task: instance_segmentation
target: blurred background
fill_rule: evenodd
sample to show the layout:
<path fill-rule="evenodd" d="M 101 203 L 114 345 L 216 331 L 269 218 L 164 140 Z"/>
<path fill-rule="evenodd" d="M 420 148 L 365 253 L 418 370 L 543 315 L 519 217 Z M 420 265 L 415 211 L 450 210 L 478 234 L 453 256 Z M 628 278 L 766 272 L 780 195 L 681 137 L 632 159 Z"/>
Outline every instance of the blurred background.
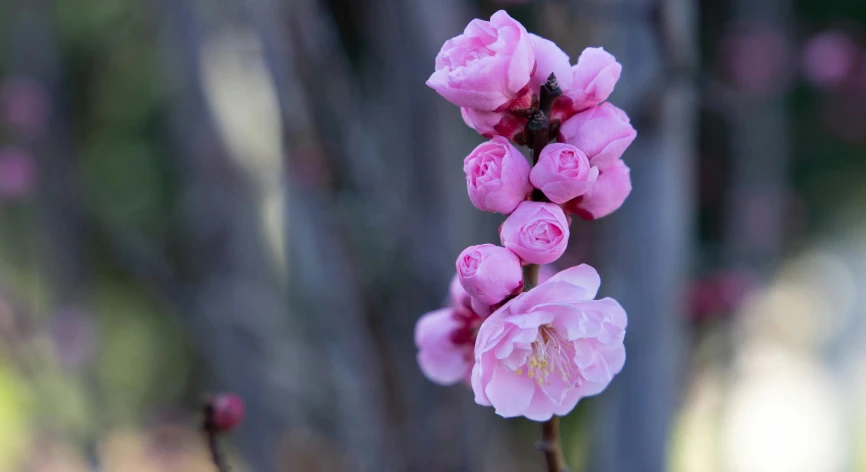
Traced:
<path fill-rule="evenodd" d="M 197 416 L 204 392 L 233 391 L 245 398 L 248 418 L 224 444 L 237 471 L 542 471 L 536 422 L 499 419 L 490 408 L 477 407 L 465 385 L 442 388 L 424 379 L 416 365 L 412 331 L 418 316 L 443 305 L 456 256 L 467 245 L 494 241 L 501 216 L 477 212 L 466 197 L 461 161 L 481 139 L 464 125 L 457 109 L 424 85 L 443 41 L 460 33 L 469 20 L 505 8 L 531 31 L 554 40 L 575 60 L 585 46 L 605 46 L 625 68 L 612 101 L 629 113 L 640 135 L 624 157 L 631 169 L 635 189 L 620 212 L 597 222 L 576 221 L 563 267 L 587 261 L 600 268 L 603 294 L 619 299 L 630 314 L 627 366 L 603 395 L 585 400 L 563 422 L 564 449 L 574 472 L 866 472 L 866 211 L 866 11 L 861 0 L 159 0 L 1 1 L 0 6 L 0 472 L 211 471 Z"/>

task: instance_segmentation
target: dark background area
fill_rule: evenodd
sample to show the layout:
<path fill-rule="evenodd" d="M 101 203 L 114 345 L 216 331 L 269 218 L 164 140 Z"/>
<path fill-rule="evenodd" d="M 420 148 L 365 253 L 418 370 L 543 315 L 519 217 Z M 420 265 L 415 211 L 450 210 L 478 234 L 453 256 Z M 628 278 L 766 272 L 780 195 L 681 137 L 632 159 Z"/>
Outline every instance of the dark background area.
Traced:
<path fill-rule="evenodd" d="M 197 425 L 204 392 L 235 391 L 247 402 L 247 420 L 226 442 L 237 471 L 542 471 L 542 457 L 534 448 L 539 425 L 526 420 L 505 420 L 476 405 L 467 386 L 442 388 L 422 378 L 411 333 L 418 316 L 443 304 L 457 254 L 467 245 L 495 241 L 501 215 L 481 214 L 467 199 L 461 161 L 482 139 L 464 125 L 457 109 L 424 85 L 442 42 L 460 33 L 468 21 L 505 9 L 531 31 L 554 41 L 575 61 L 585 46 L 604 46 L 624 67 L 612 101 L 629 113 L 639 136 L 623 158 L 632 169 L 634 192 L 619 212 L 598 222 L 576 221 L 562 268 L 587 261 L 600 269 L 603 295 L 617 297 L 629 313 L 626 368 L 602 395 L 582 401 L 563 423 L 565 453 L 574 471 L 779 472 L 866 471 L 866 296 L 866 29 L 866 11 L 861 0 L 548 0 L 544 1 L 388 0 L 160 0 L 0 1 L 0 471 L 212 471 Z"/>

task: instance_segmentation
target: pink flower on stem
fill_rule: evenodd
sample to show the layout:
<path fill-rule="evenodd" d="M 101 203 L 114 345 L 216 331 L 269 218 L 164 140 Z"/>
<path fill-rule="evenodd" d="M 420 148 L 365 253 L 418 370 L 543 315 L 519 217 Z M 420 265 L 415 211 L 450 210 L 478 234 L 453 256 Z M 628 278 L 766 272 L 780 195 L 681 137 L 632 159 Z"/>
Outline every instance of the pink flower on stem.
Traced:
<path fill-rule="evenodd" d="M 453 308 L 443 308 L 423 315 L 415 325 L 415 344 L 418 349 L 417 360 L 423 374 L 432 381 L 441 385 L 450 385 L 467 379 L 472 367 L 472 353 L 476 331 L 482 319 L 470 311 L 463 311 Z"/>
<path fill-rule="evenodd" d="M 547 80 L 551 72 L 556 75 L 559 85 L 564 90 L 571 86 L 572 74 L 568 56 L 554 43 L 546 39 L 533 34 L 528 35 L 535 51 L 537 65 L 529 85 L 529 95 L 539 93 L 540 88 Z M 464 121 L 468 126 L 487 138 L 495 136 L 502 136 L 515 141 L 519 144 L 524 144 L 523 132 L 528 119 L 524 116 L 515 114 L 508 110 L 504 112 L 492 112 L 463 107 L 460 111 Z"/>
<path fill-rule="evenodd" d="M 523 274 L 519 257 L 509 249 L 491 244 L 483 244 L 468 247 L 459 256 L 456 262 L 457 274 L 461 284 L 469 295 L 487 305 L 497 304 L 510 295 L 520 290 L 523 285 Z"/>
<path fill-rule="evenodd" d="M 568 222 L 562 209 L 557 204 L 538 202 L 526 201 L 521 203 L 513 213 L 506 219 L 500 230 L 501 243 L 520 257 L 523 261 L 533 264 L 546 264 L 556 261 L 564 252 L 568 243 L 569 233 Z"/>
<path fill-rule="evenodd" d="M 597 167 L 592 167 L 585 153 L 573 145 L 562 143 L 548 144 L 541 152 L 538 161 L 529 174 L 532 185 L 542 191 L 547 198 L 554 203 L 562 204 L 587 192 L 597 179 L 599 172 Z"/>
<path fill-rule="evenodd" d="M 492 138 L 496 136 L 501 136 L 513 140 L 519 144 L 524 144 L 523 134 L 527 119 L 509 112 L 488 112 L 463 107 L 460 112 L 465 124 L 486 138 Z"/>
<path fill-rule="evenodd" d="M 554 105 L 553 118 L 563 120 L 570 118 L 574 114 L 598 105 L 608 99 L 621 75 L 622 67 L 613 56 L 602 48 L 585 48 L 577 62 L 570 70 L 570 79 L 565 86 L 560 79 L 560 85 L 564 93 Z"/>
<path fill-rule="evenodd" d="M 469 196 L 473 204 L 481 210 L 506 214 L 511 213 L 526 197 L 532 190 L 529 180 L 530 166 L 523 154 L 501 136 L 497 136 L 487 142 L 483 143 L 474 149 L 464 160 L 464 168 Z"/>
<path fill-rule="evenodd" d="M 523 416 L 534 421 L 546 421 L 554 415 L 565 415 L 573 409 L 581 398 L 597 394 L 604 390 L 625 363 L 624 337 L 628 318 L 619 303 L 610 298 L 594 300 L 601 281 L 595 269 L 584 264 L 560 272 L 530 291 L 520 294 L 491 315 L 480 327 L 474 351 L 475 359 L 471 380 L 476 402 L 481 405 L 494 407 L 498 415 L 505 417 Z"/>
<path fill-rule="evenodd" d="M 435 71 L 428 80 L 426 84 L 455 105 L 484 111 L 504 111 L 511 108 L 526 108 L 531 98 L 528 87 L 536 65 L 535 53 L 529 35 L 523 26 L 502 10 L 493 14 L 489 22 L 477 19 L 471 21 L 462 34 L 445 42 L 435 61 Z"/>
<path fill-rule="evenodd" d="M 563 90 L 570 89 L 572 85 L 572 69 L 568 55 L 563 51 L 553 42 L 545 38 L 529 33 L 530 39 L 535 51 L 537 66 L 530 82 L 530 86 L 533 93 L 539 93 L 541 86 L 545 84 L 551 73 L 555 74 L 559 85 Z"/>
<path fill-rule="evenodd" d="M 566 213 L 575 214 L 586 220 L 594 220 L 608 215 L 620 208 L 631 191 L 632 187 L 630 176 L 630 170 L 622 160 L 617 160 L 600 174 L 590 190 L 584 194 L 566 203 L 563 207 Z"/>
<path fill-rule="evenodd" d="M 622 156 L 624 152 L 636 137 L 637 133 L 630 123 L 630 119 L 624 111 L 609 103 L 604 103 L 573 116 L 562 124 L 559 130 L 559 141 L 574 145 L 586 154 L 592 166 L 598 167 L 602 171 Z"/>

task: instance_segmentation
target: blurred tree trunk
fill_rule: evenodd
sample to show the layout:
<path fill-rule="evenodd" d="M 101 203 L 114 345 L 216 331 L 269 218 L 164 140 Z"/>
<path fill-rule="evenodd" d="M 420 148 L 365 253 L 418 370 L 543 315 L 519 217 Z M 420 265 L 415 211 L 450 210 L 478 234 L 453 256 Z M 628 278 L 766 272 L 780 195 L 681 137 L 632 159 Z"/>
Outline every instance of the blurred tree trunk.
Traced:
<path fill-rule="evenodd" d="M 695 1 L 683 0 L 627 0 L 590 6 L 581 1 L 574 3 L 575 16 L 588 18 L 575 30 L 587 30 L 584 40 L 592 39 L 573 51 L 597 44 L 612 52 L 623 65 L 623 73 L 611 101 L 628 112 L 639 135 L 623 158 L 632 169 L 633 191 L 621 210 L 602 222 L 602 292 L 618 298 L 630 315 L 626 339 L 627 362 L 608 390 L 591 402 L 595 420 L 590 430 L 592 456 L 587 470 L 610 472 L 661 472 L 668 469 L 668 451 L 681 377 L 680 357 L 684 343 L 683 291 L 690 266 L 693 221 L 694 169 L 697 133 L 697 109 L 693 74 L 697 52 Z"/>
<path fill-rule="evenodd" d="M 738 267 L 746 267 L 766 276 L 780 256 L 784 245 L 784 221 L 787 193 L 787 171 L 789 150 L 784 83 L 773 84 L 772 89 L 759 94 L 742 94 L 730 103 L 727 110 L 731 129 L 730 168 L 724 238 L 727 262 Z M 791 5 L 790 0 L 773 0 L 757 2 L 746 0 L 734 0 L 732 12 L 734 21 L 740 21 L 779 35 L 786 41 L 790 39 Z"/>

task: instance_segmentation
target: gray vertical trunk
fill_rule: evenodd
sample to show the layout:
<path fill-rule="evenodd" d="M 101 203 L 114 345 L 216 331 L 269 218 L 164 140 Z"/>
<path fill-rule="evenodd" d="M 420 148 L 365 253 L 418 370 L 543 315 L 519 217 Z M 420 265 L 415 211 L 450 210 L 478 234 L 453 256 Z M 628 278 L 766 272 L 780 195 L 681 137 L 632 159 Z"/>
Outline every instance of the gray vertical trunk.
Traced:
<path fill-rule="evenodd" d="M 772 263 L 778 258 L 783 247 L 784 215 L 789 148 L 784 91 L 779 88 L 758 96 L 741 96 L 728 108 L 731 130 L 731 146 L 728 203 L 724 237 L 727 261 L 733 265 L 749 267 L 761 273 L 769 270 Z M 790 29 L 790 0 L 774 0 L 758 2 L 738 0 L 733 2 L 735 20 L 754 22 L 786 36 Z"/>
<path fill-rule="evenodd" d="M 647 0 L 627 0 L 611 8 L 613 22 L 608 31 L 598 36 L 598 42 L 614 54 L 625 68 L 612 101 L 629 112 L 639 136 L 623 158 L 632 170 L 633 192 L 621 210 L 604 222 L 604 232 L 602 276 L 604 293 L 618 298 L 630 315 L 626 341 L 628 359 L 622 372 L 603 395 L 592 403 L 596 422 L 590 429 L 596 445 L 589 469 L 608 472 L 661 472 L 668 469 L 667 451 L 678 393 L 681 366 L 679 360 L 684 342 L 682 307 L 683 289 L 690 263 L 693 205 L 693 163 L 696 152 L 696 96 L 690 72 L 696 63 L 695 4 L 688 0 L 663 0 L 657 5 Z M 652 15 L 653 7 L 659 7 L 659 16 Z"/>

